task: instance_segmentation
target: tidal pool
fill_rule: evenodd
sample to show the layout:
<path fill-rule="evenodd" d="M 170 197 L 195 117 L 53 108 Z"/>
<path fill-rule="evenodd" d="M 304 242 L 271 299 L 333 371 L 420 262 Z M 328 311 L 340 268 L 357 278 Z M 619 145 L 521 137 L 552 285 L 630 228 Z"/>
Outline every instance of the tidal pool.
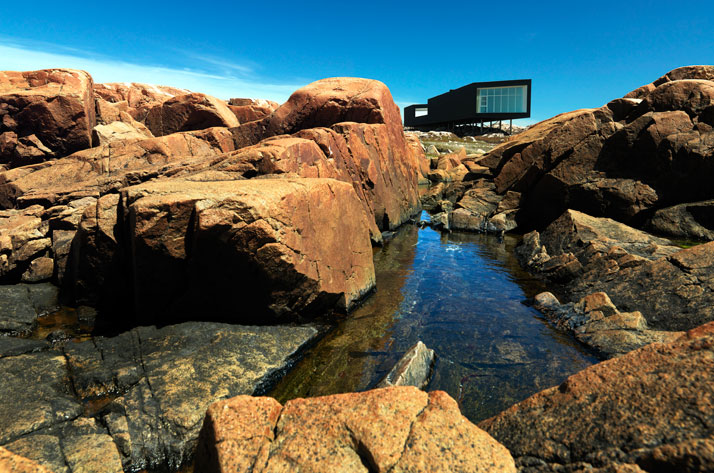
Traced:
<path fill-rule="evenodd" d="M 399 230 L 393 239 L 375 251 L 377 290 L 362 306 L 344 318 L 304 356 L 269 394 L 284 402 L 290 399 L 364 390 L 374 387 L 408 348 L 419 340 L 437 352 L 434 374 L 426 390 L 444 390 L 459 402 L 462 412 L 474 423 L 487 418 L 534 393 L 562 382 L 568 376 L 598 361 L 594 356 L 570 337 L 550 326 L 537 311 L 523 304 L 525 300 L 546 288 L 520 269 L 513 252 L 518 237 L 507 235 L 501 239 L 492 235 L 461 233 L 442 234 L 432 229 L 408 225 Z"/>

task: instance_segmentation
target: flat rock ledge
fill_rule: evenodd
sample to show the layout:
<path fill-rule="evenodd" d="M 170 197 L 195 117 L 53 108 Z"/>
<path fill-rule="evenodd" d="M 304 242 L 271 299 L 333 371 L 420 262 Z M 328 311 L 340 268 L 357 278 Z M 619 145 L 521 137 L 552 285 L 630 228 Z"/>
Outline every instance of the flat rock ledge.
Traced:
<path fill-rule="evenodd" d="M 0 372 L 4 374 L 0 387 L 0 445 L 15 454 L 28 458 L 57 473 L 114 473 L 147 469 L 153 471 L 175 471 L 193 456 L 206 410 L 212 402 L 242 394 L 260 394 L 293 363 L 300 351 L 318 335 L 317 329 L 309 326 L 242 326 L 202 322 L 191 322 L 162 328 L 138 327 L 115 337 L 96 337 L 89 341 L 52 347 L 44 342 L 0 337 L 0 340 L 17 340 L 14 344 L 0 343 Z"/>
<path fill-rule="evenodd" d="M 247 472 L 405 472 L 516 472 L 514 462 L 507 449 L 462 416 L 455 401 L 442 391 L 426 393 L 414 387 L 391 387 L 359 393 L 352 393 L 288 401 L 283 407 L 273 398 L 240 396 L 215 403 L 209 407 L 204 424 L 196 460 L 196 472 L 226 473 Z"/>

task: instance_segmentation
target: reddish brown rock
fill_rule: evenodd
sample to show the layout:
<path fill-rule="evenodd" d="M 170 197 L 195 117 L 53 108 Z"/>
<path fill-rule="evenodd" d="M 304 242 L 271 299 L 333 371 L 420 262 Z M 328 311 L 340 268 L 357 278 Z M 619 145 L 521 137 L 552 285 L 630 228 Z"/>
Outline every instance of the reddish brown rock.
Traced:
<path fill-rule="evenodd" d="M 304 129 L 319 127 L 328 127 L 341 122 L 353 122 L 371 124 L 388 124 L 390 134 L 395 137 L 404 136 L 401 124 L 401 117 L 399 109 L 394 102 L 388 88 L 382 83 L 375 80 L 356 78 L 329 78 L 314 82 L 293 93 L 287 102 L 283 104 L 270 116 L 265 119 L 263 125 L 266 130 L 263 137 L 285 134 L 292 134 Z"/>
<path fill-rule="evenodd" d="M 103 145 L 113 141 L 123 141 L 144 139 L 153 137 L 153 135 L 145 125 L 135 120 L 128 112 L 128 108 L 125 101 L 118 104 L 108 102 L 100 98 L 96 98 L 97 120 L 97 124 L 93 130 L 94 145 Z"/>
<path fill-rule="evenodd" d="M 94 94 L 99 98 L 113 104 L 126 107 L 126 111 L 136 120 L 140 122 L 144 121 L 149 110 L 156 105 L 160 104 L 178 95 L 183 95 L 192 93 L 188 90 L 165 86 L 135 83 L 103 83 L 101 84 L 94 84 Z"/>
<path fill-rule="evenodd" d="M 646 319 L 639 311 L 624 313 L 620 312 L 611 301 L 607 294 L 603 292 L 596 292 L 586 296 L 576 303 L 562 304 L 549 292 L 539 294 L 535 298 L 534 307 L 543 313 L 553 323 L 560 328 L 574 334 L 575 338 L 599 352 L 602 356 L 608 358 L 621 355 L 654 342 L 668 342 L 679 338 L 684 332 L 657 331 L 649 329 Z"/>
<path fill-rule="evenodd" d="M 709 183 L 714 175 L 714 166 L 708 158 L 714 149 L 714 83 L 711 79 L 711 66 L 697 66 L 673 71 L 665 78 L 598 109 L 582 110 L 563 114 L 535 125 L 495 149 L 480 162 L 493 170 L 498 193 L 513 190 L 527 194 L 518 213 L 519 223 L 527 227 L 542 228 L 552 221 L 568 207 L 596 216 L 610 217 L 625 223 L 638 225 L 656 209 L 681 203 L 707 200 L 714 197 Z"/>
<path fill-rule="evenodd" d="M 691 331 L 673 342 L 652 344 L 622 356 L 590 367 L 572 376 L 561 385 L 537 394 L 478 425 L 508 447 L 520 465 L 533 465 L 532 471 L 560 471 L 556 468 L 563 465 L 605 466 L 622 463 L 638 465 L 646 471 L 710 471 L 713 467 L 711 422 L 714 417 L 714 323 L 709 323 Z"/>
<path fill-rule="evenodd" d="M 16 455 L 4 448 L 0 446 L 0 470 L 4 473 L 52 473 L 52 471 L 45 467 L 38 464 L 33 461 L 18 455 Z"/>
<path fill-rule="evenodd" d="M 0 164 L 7 164 L 11 166 L 20 166 L 64 156 L 92 145 L 92 128 L 96 125 L 94 100 L 92 92 L 93 82 L 89 74 L 83 71 L 64 69 L 50 69 L 25 72 L 0 71 Z"/>
<path fill-rule="evenodd" d="M 208 95 L 197 93 L 192 93 L 173 97 L 160 104 L 153 107 L 149 110 L 145 120 L 145 124 L 155 136 L 163 136 L 178 132 L 198 130 L 214 127 L 235 127 L 239 125 L 237 118 L 224 102 Z"/>
<path fill-rule="evenodd" d="M 412 152 L 412 161 L 411 166 L 419 170 L 420 183 L 428 184 L 428 181 L 426 178 L 430 169 L 430 163 L 426 156 L 424 148 L 417 134 L 413 132 L 405 132 L 407 143 Z"/>
<path fill-rule="evenodd" d="M 197 310 L 230 321 L 266 321 L 268 317 L 286 320 L 322 314 L 334 308 L 348 310 L 375 285 L 367 216 L 351 184 L 326 179 L 266 179 L 235 181 L 196 182 L 173 179 L 127 188 L 122 191 L 123 220 L 129 240 L 136 310 L 143 321 L 164 317 L 171 318 Z M 341 217 L 338 225 L 335 221 L 335 214 Z"/>
<path fill-rule="evenodd" d="M 207 130 L 181 133 L 125 143 L 119 142 L 78 152 L 65 158 L 30 166 L 0 172 L 0 208 L 22 207 L 36 203 L 48 206 L 64 204 L 86 196 L 97 197 L 125 186 L 163 175 L 175 168 L 196 160 L 203 161 L 234 148 L 227 128 L 213 128 Z"/>
<path fill-rule="evenodd" d="M 261 119 L 266 117 L 273 113 L 279 106 L 279 104 L 275 102 L 261 99 L 243 99 L 231 98 L 228 103 L 229 109 L 233 112 L 240 123 L 245 123 Z"/>
<path fill-rule="evenodd" d="M 38 205 L 19 211 L 13 210 L 0 212 L 0 280 L 5 284 L 19 282 L 23 274 L 27 273 L 26 279 L 37 279 L 33 276 L 43 276 L 39 280 L 47 279 L 46 260 L 36 263 L 37 268 L 32 273 L 28 272 L 34 259 L 48 257 L 52 242 L 49 233 L 49 226 L 47 222 L 43 222 L 41 215 L 42 210 Z"/>
<path fill-rule="evenodd" d="M 516 472 L 509 452 L 462 416 L 455 401 L 445 393 L 438 391 L 427 394 L 412 387 L 393 387 L 363 392 L 288 401 L 283 408 L 272 399 L 241 396 L 214 404 L 208 410 L 196 464 L 201 471 L 214 472 L 242 471 L 267 472 L 299 471 L 332 472 L 392 471 L 396 472 L 469 471 Z"/>

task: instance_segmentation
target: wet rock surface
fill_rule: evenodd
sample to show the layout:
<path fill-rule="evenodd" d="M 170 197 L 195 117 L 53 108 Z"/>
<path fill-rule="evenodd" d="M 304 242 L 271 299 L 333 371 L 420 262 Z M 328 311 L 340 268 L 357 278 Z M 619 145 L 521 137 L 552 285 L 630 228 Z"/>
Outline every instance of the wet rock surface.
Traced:
<path fill-rule="evenodd" d="M 59 305 L 59 288 L 47 283 L 34 285 L 23 284 L 0 286 L 0 343 L 4 340 L 1 335 L 8 334 L 14 335 L 28 332 L 35 326 L 37 318 L 57 309 Z"/>
<path fill-rule="evenodd" d="M 515 465 L 507 450 L 462 416 L 455 401 L 445 393 L 437 391 L 427 394 L 412 387 L 395 387 L 364 392 L 289 401 L 283 406 L 270 398 L 237 397 L 216 403 L 209 408 L 204 426 L 197 463 L 210 472 L 247 471 L 275 472 L 286 471 L 395 471 L 472 471 L 515 472 Z"/>
<path fill-rule="evenodd" d="M 261 393 L 289 365 L 302 347 L 318 334 L 315 328 L 302 326 L 258 327 L 193 322 L 164 328 L 140 327 L 115 337 L 96 337 L 86 342 L 71 342 L 52 348 L 41 342 L 25 340 L 3 348 L 0 369 L 6 378 L 0 387 L 0 444 L 14 453 L 33 459 L 57 472 L 113 471 L 165 468 L 174 469 L 190 459 L 193 454 L 206 407 L 214 401 L 239 394 Z M 31 398 L 25 395 L 31 389 Z"/>
<path fill-rule="evenodd" d="M 423 342 L 419 341 L 408 350 L 404 355 L 377 386 L 378 388 L 394 386 L 413 386 L 422 389 L 427 385 L 432 374 L 432 370 L 435 359 L 435 355 L 434 350 L 427 348 Z"/>
<path fill-rule="evenodd" d="M 537 394 L 479 425 L 507 447 L 523 471 L 578 471 L 594 467 L 607 469 L 640 467 L 643 471 L 708 471 L 712 469 L 712 422 L 714 418 L 714 394 L 711 377 L 714 372 L 714 324 L 710 323 L 691 331 L 677 340 L 665 344 L 656 343 L 586 369 L 570 378 L 561 385 Z"/>

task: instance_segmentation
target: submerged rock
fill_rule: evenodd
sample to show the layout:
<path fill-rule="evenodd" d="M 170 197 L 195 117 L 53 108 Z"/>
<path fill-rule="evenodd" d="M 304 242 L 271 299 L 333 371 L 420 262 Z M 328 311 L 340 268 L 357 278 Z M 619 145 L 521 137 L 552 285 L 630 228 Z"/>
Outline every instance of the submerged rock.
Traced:
<path fill-rule="evenodd" d="M 427 385 L 431 376 L 435 357 L 434 350 L 427 348 L 423 342 L 419 341 L 407 350 L 407 351 L 384 378 L 376 387 L 380 388 L 394 386 L 413 386 L 422 389 Z"/>
<path fill-rule="evenodd" d="M 478 425 L 507 447 L 523 470 L 531 472 L 579 471 L 597 467 L 610 471 L 620 465 L 629 465 L 630 471 L 676 471 L 710 471 L 714 466 L 711 421 L 714 417 L 714 364 L 714 323 L 708 323 L 669 343 L 656 343 L 586 369 L 572 376 L 561 385 L 539 393 Z"/>
<path fill-rule="evenodd" d="M 463 471 L 516 472 L 513 461 L 507 450 L 462 416 L 455 401 L 442 391 L 427 394 L 412 387 L 393 387 L 364 392 L 288 401 L 283 407 L 272 399 L 241 396 L 216 403 L 209 408 L 203 430 L 196 465 L 199 470 L 210 472 L 234 472 L 331 471 L 358 472 L 369 471 L 418 472 L 445 471 Z"/>

